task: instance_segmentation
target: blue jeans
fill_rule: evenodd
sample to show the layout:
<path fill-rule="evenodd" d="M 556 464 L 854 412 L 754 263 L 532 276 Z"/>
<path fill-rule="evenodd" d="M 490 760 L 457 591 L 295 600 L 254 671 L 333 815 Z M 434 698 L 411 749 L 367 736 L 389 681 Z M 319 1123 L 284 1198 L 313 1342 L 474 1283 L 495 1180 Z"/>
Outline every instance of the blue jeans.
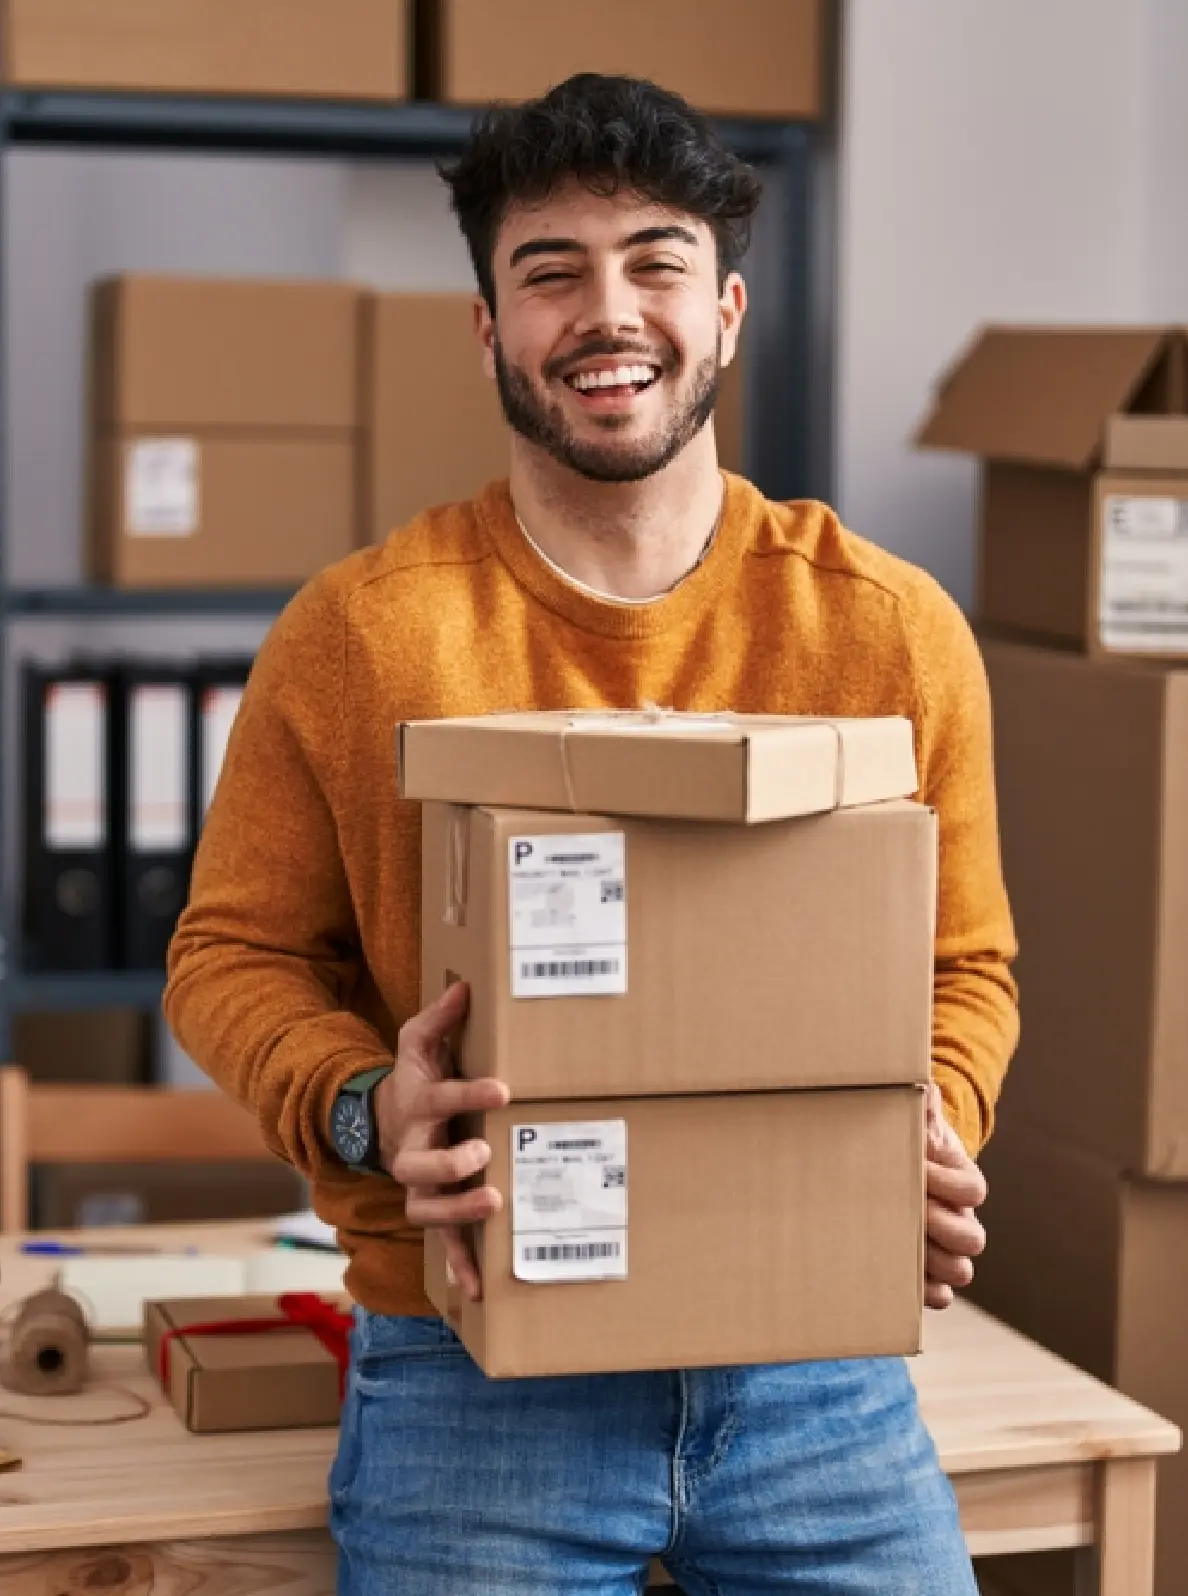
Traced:
<path fill-rule="evenodd" d="M 821 1596 L 978 1596 L 952 1493 L 918 1413 L 913 1385 L 902 1359 L 504 1381 L 487 1380 L 443 1321 L 430 1317 L 382 1317 L 358 1309 L 338 1453 L 330 1475 L 331 1525 L 339 1550 L 338 1596 L 623 1596 L 643 1590 L 649 1560 L 657 1554 L 688 1596 L 749 1596 L 778 1591 Z"/>

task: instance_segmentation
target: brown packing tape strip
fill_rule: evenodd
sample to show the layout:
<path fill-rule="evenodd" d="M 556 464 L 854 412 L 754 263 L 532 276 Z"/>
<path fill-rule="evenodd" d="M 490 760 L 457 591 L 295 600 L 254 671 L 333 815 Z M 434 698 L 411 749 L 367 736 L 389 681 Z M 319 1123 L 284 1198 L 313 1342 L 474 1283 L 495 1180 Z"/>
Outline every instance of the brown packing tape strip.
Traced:
<path fill-rule="evenodd" d="M 846 744 L 841 721 L 832 717 L 795 717 L 796 725 L 828 727 L 834 734 L 836 745 L 832 810 L 841 810 L 847 785 Z M 579 812 L 569 739 L 572 732 L 581 732 L 583 716 L 575 711 L 562 727 L 558 744 L 562 785 L 567 810 L 571 813 Z M 678 718 L 684 713 L 648 705 L 642 710 L 611 710 L 587 712 L 588 718 L 600 720 L 645 720 L 656 723 Z M 729 722 L 735 718 L 730 711 L 686 712 L 696 720 L 719 719 Z"/>
<path fill-rule="evenodd" d="M 447 924 L 457 927 L 465 927 L 468 900 L 470 843 L 469 810 L 463 806 L 452 806 L 449 813 L 446 858 L 447 871 L 445 920 Z"/>

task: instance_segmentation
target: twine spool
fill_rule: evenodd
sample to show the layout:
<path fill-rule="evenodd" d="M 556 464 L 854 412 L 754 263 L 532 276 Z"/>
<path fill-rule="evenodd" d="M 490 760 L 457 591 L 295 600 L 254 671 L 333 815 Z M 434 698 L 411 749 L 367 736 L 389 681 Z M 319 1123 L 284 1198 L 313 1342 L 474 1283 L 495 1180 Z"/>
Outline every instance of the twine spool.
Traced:
<path fill-rule="evenodd" d="M 81 1391 L 88 1377 L 89 1336 L 83 1310 L 75 1299 L 52 1287 L 32 1295 L 21 1305 L 0 1358 L 0 1382 L 11 1392 L 31 1396 L 68 1395 Z"/>

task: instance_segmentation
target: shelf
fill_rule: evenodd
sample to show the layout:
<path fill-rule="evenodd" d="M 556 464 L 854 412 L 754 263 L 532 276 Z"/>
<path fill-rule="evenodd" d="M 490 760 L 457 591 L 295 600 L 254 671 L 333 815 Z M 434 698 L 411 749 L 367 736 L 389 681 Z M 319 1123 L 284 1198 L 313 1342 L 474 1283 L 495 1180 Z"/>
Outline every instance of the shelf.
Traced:
<path fill-rule="evenodd" d="M 279 613 L 297 589 L 273 590 L 245 589 L 144 590 L 124 590 L 80 583 L 80 586 L 0 588 L 0 609 L 12 616 L 54 618 L 66 616 L 118 617 L 123 616 L 246 615 L 269 615 Z"/>
<path fill-rule="evenodd" d="M 465 145 L 475 113 L 469 109 L 417 101 L 397 104 L 46 90 L 0 91 L 0 126 L 8 144 L 22 146 L 70 145 L 83 148 L 219 151 L 337 157 L 424 158 L 454 154 Z M 754 160 L 777 160 L 805 142 L 808 133 L 793 123 L 721 119 L 716 125 L 735 152 Z"/>
<path fill-rule="evenodd" d="M 165 982 L 164 972 L 156 971 L 115 971 L 111 972 L 58 972 L 39 974 L 19 974 L 0 981 L 0 1005 L 10 1012 L 66 1011 L 79 1012 L 111 1007 L 131 1007 L 156 1010 L 159 1005 Z"/>

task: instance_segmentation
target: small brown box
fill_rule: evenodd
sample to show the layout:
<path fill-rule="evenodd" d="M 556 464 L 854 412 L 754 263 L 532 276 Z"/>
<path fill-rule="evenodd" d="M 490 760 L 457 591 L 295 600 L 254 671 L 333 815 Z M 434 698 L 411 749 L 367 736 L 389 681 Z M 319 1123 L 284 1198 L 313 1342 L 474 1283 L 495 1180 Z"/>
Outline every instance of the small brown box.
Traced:
<path fill-rule="evenodd" d="M 532 98 L 574 73 L 585 71 L 648 77 L 708 112 L 783 119 L 821 118 L 826 98 L 825 44 L 830 7 L 827 0 L 567 0 L 561 5 L 548 0 L 419 0 L 417 15 L 418 95 L 461 105 Z"/>
<path fill-rule="evenodd" d="M 930 416 L 917 435 L 917 444 L 972 453 L 982 460 L 978 611 L 982 626 L 1063 643 L 1100 655 L 1177 658 L 1188 656 L 1188 404 L 1188 343 L 1180 328 L 993 328 L 987 329 L 943 378 Z"/>
<path fill-rule="evenodd" d="M 166 1372 L 164 1387 L 174 1409 L 190 1431 L 203 1433 L 292 1428 L 338 1424 L 340 1408 L 340 1370 L 336 1357 L 311 1329 L 291 1326 L 275 1297 L 265 1296 L 161 1300 L 145 1304 L 145 1344 L 149 1370 L 160 1379 L 162 1340 L 173 1330 L 165 1350 Z M 234 1334 L 203 1334 L 195 1327 L 232 1320 L 253 1321 L 275 1318 L 277 1331 Z M 346 1299 L 338 1299 L 333 1306 L 345 1312 Z"/>
<path fill-rule="evenodd" d="M 301 436 L 242 434 L 120 436 L 97 442 L 93 458 L 91 573 L 96 579 L 125 588 L 295 586 L 354 550 L 356 538 L 356 450 L 352 437 L 313 433 Z"/>
<path fill-rule="evenodd" d="M 908 797 L 918 789 L 912 727 L 904 716 L 826 719 L 814 717 L 558 710 L 499 713 L 403 723 L 398 730 L 397 754 L 402 797 L 422 800 L 753 824 Z"/>
<path fill-rule="evenodd" d="M 982 643 L 993 699 L 997 778 L 1004 872 L 1019 935 L 1022 1044 L 1003 1099 L 1016 1111 L 1072 1144 L 1096 1149 L 1129 1171 L 1170 1179 L 1188 1179 L 1188 716 L 1188 671 L 1132 662 L 1087 659 L 1075 654 L 987 639 Z"/>
<path fill-rule="evenodd" d="M 186 94 L 296 97 L 392 101 L 408 95 L 410 14 L 405 0 L 0 0 L 3 80 L 16 86 L 145 91 Z"/>
<path fill-rule="evenodd" d="M 486 1373 L 498 1377 L 685 1368 L 872 1355 L 909 1355 L 919 1350 L 923 1291 L 923 1089 L 885 1089 L 513 1104 L 472 1127 L 489 1140 L 494 1156 L 484 1176 L 506 1195 L 504 1207 L 475 1237 L 484 1297 L 472 1304 L 450 1285 L 436 1232 L 426 1235 L 426 1292 Z M 605 1158 L 602 1180 L 572 1173 L 576 1156 L 588 1170 Z M 593 1267 L 603 1278 L 566 1278 Z"/>
<path fill-rule="evenodd" d="M 517 1100 L 924 1083 L 929 1076 L 936 895 L 936 816 L 925 807 L 902 801 L 754 827 L 424 806 L 422 919 L 423 993 L 428 1003 L 455 977 L 470 983 L 470 1008 L 456 1058 L 463 1075 L 505 1079 Z"/>

